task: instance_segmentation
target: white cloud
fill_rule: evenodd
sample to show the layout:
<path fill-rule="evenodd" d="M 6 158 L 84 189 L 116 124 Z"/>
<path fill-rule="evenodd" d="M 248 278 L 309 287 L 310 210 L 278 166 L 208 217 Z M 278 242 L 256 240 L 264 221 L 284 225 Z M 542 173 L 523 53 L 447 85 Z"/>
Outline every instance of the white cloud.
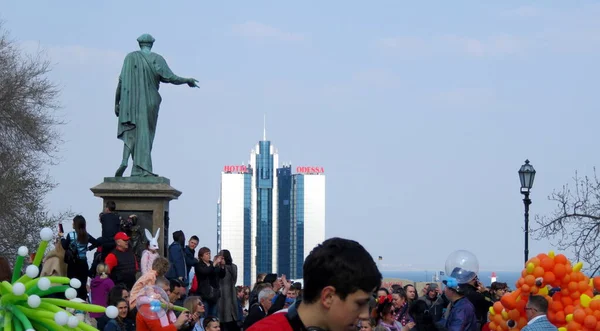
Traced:
<path fill-rule="evenodd" d="M 302 34 L 287 32 L 265 24 L 253 21 L 249 21 L 242 24 L 234 25 L 233 28 L 233 32 L 238 35 L 248 38 L 267 39 L 274 39 L 284 41 L 301 41 L 305 39 L 305 38 Z"/>

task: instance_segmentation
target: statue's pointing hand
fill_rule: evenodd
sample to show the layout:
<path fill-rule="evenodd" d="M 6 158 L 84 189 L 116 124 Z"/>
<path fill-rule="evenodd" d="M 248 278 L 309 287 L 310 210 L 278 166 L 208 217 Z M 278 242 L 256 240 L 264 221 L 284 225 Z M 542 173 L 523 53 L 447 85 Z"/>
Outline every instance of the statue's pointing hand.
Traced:
<path fill-rule="evenodd" d="M 189 87 L 196 87 L 200 88 L 199 87 L 196 83 L 199 81 L 193 78 L 190 78 L 187 83 Z"/>

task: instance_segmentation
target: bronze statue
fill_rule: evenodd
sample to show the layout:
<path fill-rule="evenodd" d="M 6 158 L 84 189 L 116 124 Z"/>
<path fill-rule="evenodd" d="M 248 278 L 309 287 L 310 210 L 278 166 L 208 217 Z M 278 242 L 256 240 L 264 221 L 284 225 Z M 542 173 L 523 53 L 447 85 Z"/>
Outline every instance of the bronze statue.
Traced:
<path fill-rule="evenodd" d="M 121 178 L 128 165 L 129 156 L 132 156 L 133 166 L 131 173 L 131 177 L 144 176 L 158 176 L 153 173 L 151 155 L 152 146 L 155 134 L 160 104 L 162 99 L 158 91 L 160 82 L 178 85 L 187 84 L 191 87 L 198 87 L 195 79 L 179 77 L 173 73 L 162 56 L 150 51 L 155 40 L 150 34 L 144 34 L 137 39 L 141 50 L 132 52 L 125 57 L 116 92 L 115 113 L 118 118 L 118 132 L 117 137 L 124 142 L 122 163 L 114 175 Z"/>

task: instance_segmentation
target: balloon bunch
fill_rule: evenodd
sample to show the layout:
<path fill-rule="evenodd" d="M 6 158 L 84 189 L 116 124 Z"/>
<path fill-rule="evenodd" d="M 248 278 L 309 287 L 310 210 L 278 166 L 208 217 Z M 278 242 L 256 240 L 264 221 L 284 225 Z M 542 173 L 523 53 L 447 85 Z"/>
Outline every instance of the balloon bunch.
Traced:
<path fill-rule="evenodd" d="M 49 242 L 54 236 L 51 228 L 45 228 L 40 231 L 41 242 L 39 246 L 32 265 L 27 266 L 25 274 L 21 276 L 24 259 L 28 254 L 28 248 L 22 245 L 18 250 L 18 254 L 15 264 L 11 282 L 3 281 L 0 285 L 0 330 L 13 331 L 47 330 L 51 331 L 78 330 L 91 331 L 97 329 L 81 321 L 63 308 L 69 308 L 87 312 L 104 313 L 110 318 L 115 318 L 118 314 L 117 308 L 113 306 L 106 308 L 101 306 L 70 301 L 78 296 L 76 289 L 87 284 L 82 284 L 79 280 L 56 276 L 39 278 L 39 267 Z M 57 293 L 63 293 L 68 300 L 46 297 Z"/>
<path fill-rule="evenodd" d="M 507 330 L 521 330 L 527 323 L 525 308 L 530 295 L 542 295 L 548 300 L 549 308 L 547 316 L 549 321 L 558 327 L 560 331 L 570 331 L 574 330 L 583 331 L 600 330 L 600 296 L 594 296 L 594 289 L 600 291 L 600 276 L 591 279 L 581 272 L 584 263 L 579 262 L 574 265 L 562 254 L 555 255 L 552 251 L 547 254 L 540 254 L 530 259 L 522 272 L 522 277 L 516 282 L 516 291 L 506 294 L 490 308 L 490 330 L 502 331 Z"/>

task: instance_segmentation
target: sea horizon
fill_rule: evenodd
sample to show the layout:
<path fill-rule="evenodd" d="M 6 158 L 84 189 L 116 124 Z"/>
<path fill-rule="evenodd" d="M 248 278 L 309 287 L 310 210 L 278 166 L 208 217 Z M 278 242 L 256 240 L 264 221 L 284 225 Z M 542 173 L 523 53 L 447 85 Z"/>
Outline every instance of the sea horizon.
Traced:
<path fill-rule="evenodd" d="M 381 271 L 383 278 L 389 278 L 404 279 L 416 282 L 432 282 L 433 278 L 437 271 L 430 271 L 426 270 L 418 271 L 399 271 L 383 270 Z M 516 283 L 521 276 L 521 271 L 496 271 L 496 281 L 507 283 L 510 288 L 514 288 Z M 485 285 L 490 286 L 491 284 L 491 276 L 493 271 L 481 271 L 478 273 L 480 281 Z M 443 280 L 445 276 L 441 276 L 439 280 Z"/>

